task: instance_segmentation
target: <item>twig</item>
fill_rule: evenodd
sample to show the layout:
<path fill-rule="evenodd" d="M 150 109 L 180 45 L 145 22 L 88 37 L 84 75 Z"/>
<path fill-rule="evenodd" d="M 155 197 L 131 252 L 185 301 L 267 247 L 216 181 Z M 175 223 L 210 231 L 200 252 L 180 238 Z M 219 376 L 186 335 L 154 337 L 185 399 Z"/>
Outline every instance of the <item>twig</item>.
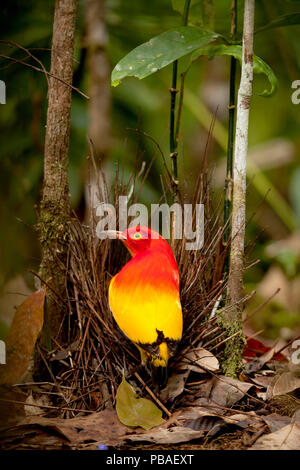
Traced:
<path fill-rule="evenodd" d="M 300 339 L 300 335 L 296 337 L 291 340 L 284 346 L 278 351 L 275 354 L 277 355 L 287 348 L 288 347 L 293 344 L 293 342 L 299 339 Z"/>
<path fill-rule="evenodd" d="M 156 402 L 159 406 L 168 416 L 169 417 L 173 416 L 172 415 L 167 409 L 156 396 L 146 384 L 142 379 L 136 371 L 134 374 L 149 394 Z"/>
<path fill-rule="evenodd" d="M 251 318 L 259 311 L 268 303 L 270 302 L 272 298 L 276 296 L 280 291 L 282 289 L 278 288 L 273 294 L 262 303 L 247 316 L 243 321 L 244 322 L 246 322 Z"/>
<path fill-rule="evenodd" d="M 4 58 L 11 61 L 15 63 L 20 63 L 18 64 L 24 65 L 36 71 L 43 73 L 48 76 L 53 78 L 63 83 L 67 86 L 71 88 L 87 99 L 90 99 L 89 96 L 84 93 L 77 88 L 72 85 L 59 77 L 41 68 L 32 65 L 25 62 L 21 60 L 16 59 L 9 56 L 3 55 L 5 54 L 0 54 L 0 57 Z"/>

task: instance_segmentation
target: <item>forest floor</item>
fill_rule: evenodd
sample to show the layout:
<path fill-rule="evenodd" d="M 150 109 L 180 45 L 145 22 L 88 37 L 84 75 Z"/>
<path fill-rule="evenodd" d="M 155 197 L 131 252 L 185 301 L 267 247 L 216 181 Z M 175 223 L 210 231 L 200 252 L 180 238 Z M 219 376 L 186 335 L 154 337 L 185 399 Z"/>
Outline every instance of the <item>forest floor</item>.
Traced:
<path fill-rule="evenodd" d="M 300 449 L 300 382 L 299 365 L 293 363 L 289 352 L 280 353 L 256 340 L 252 340 L 247 347 L 247 354 L 251 355 L 251 350 L 255 350 L 255 356 L 245 361 L 245 370 L 237 380 L 223 376 L 219 371 L 195 372 L 195 361 L 189 374 L 180 372 L 176 380 L 164 393 L 164 403 L 171 411 L 158 426 L 129 426 L 121 423 L 115 408 L 98 411 L 85 411 L 66 417 L 67 407 L 58 408 L 52 398 L 51 385 L 46 383 L 42 384 L 26 383 L 10 386 L 2 386 L 0 402 L 0 449 L 5 450 L 29 449 L 50 450 L 81 450 L 114 449 L 119 451 L 138 450 L 193 450 Z M 166 400 L 166 392 L 170 395 L 178 393 L 176 407 L 170 399 Z M 204 367 L 213 369 L 212 355 Z M 184 388 L 180 389 L 181 377 L 184 376 Z"/>

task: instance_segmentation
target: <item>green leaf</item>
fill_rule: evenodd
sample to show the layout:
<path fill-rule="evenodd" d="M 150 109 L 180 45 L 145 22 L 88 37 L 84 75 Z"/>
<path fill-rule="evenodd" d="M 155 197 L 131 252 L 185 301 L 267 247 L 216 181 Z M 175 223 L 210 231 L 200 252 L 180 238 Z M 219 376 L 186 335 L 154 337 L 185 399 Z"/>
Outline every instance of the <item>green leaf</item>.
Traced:
<path fill-rule="evenodd" d="M 146 430 L 148 430 L 165 422 L 165 421 L 162 417 L 162 411 L 158 408 L 149 400 L 142 398 L 138 398 L 136 393 L 132 386 L 123 377 L 122 381 L 117 391 L 116 400 L 116 409 L 118 417 L 122 424 L 129 426 L 139 426 Z"/>
<path fill-rule="evenodd" d="M 242 46 L 238 45 L 227 46 L 223 45 L 211 45 L 213 46 L 203 47 L 194 52 L 191 59 L 195 60 L 202 55 L 206 55 L 210 58 L 212 58 L 216 55 L 227 55 L 235 57 L 241 64 L 242 60 Z M 260 95 L 265 97 L 269 97 L 275 93 L 278 87 L 278 81 L 273 71 L 268 64 L 258 57 L 259 56 L 254 55 L 253 62 L 253 69 L 254 73 L 259 74 L 265 74 L 270 82 L 271 88 L 268 90 L 264 90 Z"/>
<path fill-rule="evenodd" d="M 300 23 L 300 13 L 294 13 L 290 14 L 284 15 L 275 19 L 266 25 L 263 26 L 259 28 L 255 31 L 255 34 L 264 31 L 275 28 L 287 26 L 299 25 Z"/>
<path fill-rule="evenodd" d="M 216 33 L 207 31 L 193 26 L 183 26 L 181 27 L 169 30 L 151 39 L 147 42 L 139 46 L 133 50 L 123 58 L 119 62 L 115 67 L 112 73 L 111 80 L 113 86 L 117 86 L 124 77 L 133 76 L 142 79 L 152 74 L 178 59 L 209 43 L 218 37 Z"/>

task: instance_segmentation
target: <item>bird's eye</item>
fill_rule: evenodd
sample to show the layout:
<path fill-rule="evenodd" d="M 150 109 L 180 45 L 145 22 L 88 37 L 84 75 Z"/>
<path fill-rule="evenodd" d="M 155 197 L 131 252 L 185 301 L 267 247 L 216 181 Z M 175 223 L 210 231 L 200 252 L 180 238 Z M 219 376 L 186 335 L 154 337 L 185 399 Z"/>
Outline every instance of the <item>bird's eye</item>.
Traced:
<path fill-rule="evenodd" d="M 141 234 L 137 232 L 137 234 L 136 232 L 133 237 L 136 241 L 137 240 L 142 238 L 142 235 Z"/>

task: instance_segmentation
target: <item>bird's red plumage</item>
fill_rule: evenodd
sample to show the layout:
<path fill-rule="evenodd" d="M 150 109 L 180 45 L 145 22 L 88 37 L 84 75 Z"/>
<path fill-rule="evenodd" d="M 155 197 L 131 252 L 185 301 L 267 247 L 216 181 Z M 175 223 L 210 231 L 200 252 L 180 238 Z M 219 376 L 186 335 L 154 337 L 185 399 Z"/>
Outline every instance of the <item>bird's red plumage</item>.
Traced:
<path fill-rule="evenodd" d="M 153 231 L 145 227 L 135 227 L 123 232 L 124 242 L 133 257 L 111 281 L 109 291 L 109 302 L 112 313 L 121 330 L 135 343 L 140 346 L 156 344 L 160 338 L 161 344 L 157 349 L 157 356 L 152 358 L 155 364 L 159 365 L 167 363 L 170 352 L 169 344 L 180 340 L 182 333 L 182 313 L 179 294 L 179 276 L 177 264 L 172 251 L 166 240 Z"/>

